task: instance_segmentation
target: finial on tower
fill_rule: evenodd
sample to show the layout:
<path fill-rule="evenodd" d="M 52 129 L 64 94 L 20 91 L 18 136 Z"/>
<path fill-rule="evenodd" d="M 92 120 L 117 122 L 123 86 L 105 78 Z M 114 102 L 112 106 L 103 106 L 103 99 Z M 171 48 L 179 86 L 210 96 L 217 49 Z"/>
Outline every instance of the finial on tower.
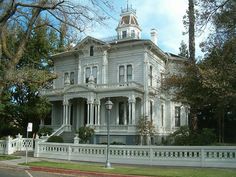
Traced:
<path fill-rule="evenodd" d="M 128 8 L 129 4 L 129 0 L 127 0 L 127 12 L 129 8 L 129 6 Z"/>

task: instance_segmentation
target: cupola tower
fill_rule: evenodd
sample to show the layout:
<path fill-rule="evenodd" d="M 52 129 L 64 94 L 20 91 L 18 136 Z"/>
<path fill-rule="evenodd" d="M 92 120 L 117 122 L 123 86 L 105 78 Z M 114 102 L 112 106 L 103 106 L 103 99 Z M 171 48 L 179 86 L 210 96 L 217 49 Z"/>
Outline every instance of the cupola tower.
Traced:
<path fill-rule="evenodd" d="M 118 39 L 140 39 L 141 37 L 141 29 L 138 23 L 136 14 L 136 10 L 133 9 L 131 5 L 130 8 L 127 2 L 127 7 L 121 9 L 121 17 L 117 28 L 116 28 Z"/>

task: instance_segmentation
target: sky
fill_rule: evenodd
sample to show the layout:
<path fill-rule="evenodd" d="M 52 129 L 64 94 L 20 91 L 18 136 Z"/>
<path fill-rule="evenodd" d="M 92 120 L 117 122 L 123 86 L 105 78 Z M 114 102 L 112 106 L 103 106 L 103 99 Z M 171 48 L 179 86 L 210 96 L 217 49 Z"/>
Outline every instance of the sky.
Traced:
<path fill-rule="evenodd" d="M 129 5 L 132 5 L 132 8 L 136 9 L 136 13 L 140 27 L 141 25 L 142 32 L 142 38 L 146 39 L 150 39 L 150 31 L 153 27 L 157 30 L 158 34 L 158 45 L 163 51 L 178 54 L 181 41 L 184 40 L 185 43 L 188 44 L 188 35 L 182 35 L 186 31 L 183 24 L 183 17 L 185 14 L 188 7 L 188 0 L 128 0 Z M 85 33 L 87 34 L 100 39 L 117 35 L 115 29 L 117 27 L 120 17 L 121 7 L 124 8 L 127 6 L 127 0 L 114 0 L 114 11 L 110 13 L 112 17 L 110 20 L 106 21 L 106 25 L 96 26 L 96 28 L 91 29 Z M 203 56 L 198 46 L 201 41 L 206 37 L 204 35 L 196 38 L 196 56 Z"/>

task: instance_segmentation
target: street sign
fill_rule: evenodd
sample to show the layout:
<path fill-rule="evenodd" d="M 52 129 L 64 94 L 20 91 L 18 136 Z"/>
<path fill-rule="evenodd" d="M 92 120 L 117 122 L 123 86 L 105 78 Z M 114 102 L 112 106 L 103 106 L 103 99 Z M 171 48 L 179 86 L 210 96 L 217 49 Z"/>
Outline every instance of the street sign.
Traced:
<path fill-rule="evenodd" d="M 33 123 L 32 125 L 32 123 L 28 123 L 27 130 L 27 132 L 32 132 Z"/>

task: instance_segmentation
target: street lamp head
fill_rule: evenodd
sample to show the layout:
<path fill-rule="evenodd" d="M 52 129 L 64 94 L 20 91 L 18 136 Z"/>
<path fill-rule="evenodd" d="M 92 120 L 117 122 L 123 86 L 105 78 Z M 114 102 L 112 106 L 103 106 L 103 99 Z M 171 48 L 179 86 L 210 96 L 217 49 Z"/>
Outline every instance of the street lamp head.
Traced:
<path fill-rule="evenodd" d="M 109 100 L 105 102 L 105 107 L 107 110 L 111 110 L 113 105 L 113 103 Z"/>

